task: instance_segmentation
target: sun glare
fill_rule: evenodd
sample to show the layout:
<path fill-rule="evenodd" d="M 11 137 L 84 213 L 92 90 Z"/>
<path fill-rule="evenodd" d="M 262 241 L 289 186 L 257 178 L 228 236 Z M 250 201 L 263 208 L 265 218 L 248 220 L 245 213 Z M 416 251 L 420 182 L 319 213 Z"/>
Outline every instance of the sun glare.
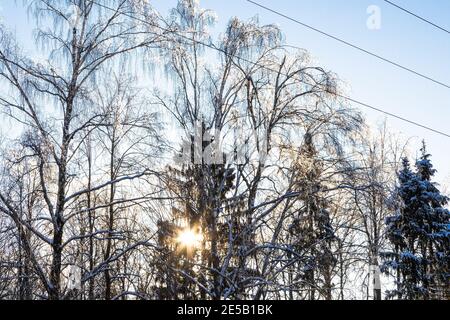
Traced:
<path fill-rule="evenodd" d="M 180 231 L 176 240 L 180 244 L 188 248 L 191 248 L 198 247 L 201 243 L 203 239 L 203 236 L 195 231 L 189 228 L 187 228 Z"/>

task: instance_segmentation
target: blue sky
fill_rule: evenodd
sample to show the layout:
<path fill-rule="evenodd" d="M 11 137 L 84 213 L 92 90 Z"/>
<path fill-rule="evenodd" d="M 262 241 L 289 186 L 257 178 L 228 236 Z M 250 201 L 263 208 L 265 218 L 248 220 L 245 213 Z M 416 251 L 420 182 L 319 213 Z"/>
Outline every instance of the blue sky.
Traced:
<path fill-rule="evenodd" d="M 450 132 L 450 89 L 444 88 L 380 61 L 298 25 L 272 13 L 267 12 L 243 0 L 201 0 L 202 7 L 215 10 L 219 18 L 217 30 L 221 31 L 230 17 L 235 16 L 245 20 L 257 15 L 262 23 L 277 23 L 285 33 L 287 43 L 307 49 L 322 66 L 335 72 L 350 85 L 349 96 L 445 132 Z M 423 73 L 445 83 L 450 83 L 450 35 L 434 28 L 404 13 L 380 0 L 256 0 L 263 4 L 357 45 Z M 408 136 L 417 137 L 412 147 L 418 149 L 420 140 L 425 139 L 433 156 L 434 163 L 439 172 L 437 182 L 450 185 L 450 139 L 388 117 L 388 126 Z M 28 20 L 22 1 L 0 0 L 1 15 L 6 26 L 16 31 L 18 39 L 27 46 L 31 43 L 33 26 Z M 450 28 L 450 0 L 394 0 L 400 5 L 448 29 Z M 371 5 L 377 5 L 381 10 L 381 30 L 369 30 L 365 23 L 369 17 L 366 9 Z M 176 4 L 176 0 L 152 0 L 153 5 L 164 13 Z M 384 119 L 383 115 L 363 108 L 369 123 L 374 124 Z"/>

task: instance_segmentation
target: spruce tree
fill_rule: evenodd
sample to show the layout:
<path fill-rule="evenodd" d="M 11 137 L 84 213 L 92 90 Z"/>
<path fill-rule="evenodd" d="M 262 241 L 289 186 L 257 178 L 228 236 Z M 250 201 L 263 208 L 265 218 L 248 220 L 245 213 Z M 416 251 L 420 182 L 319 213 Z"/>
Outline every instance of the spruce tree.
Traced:
<path fill-rule="evenodd" d="M 313 142 L 311 134 L 307 133 L 305 136 L 305 140 L 300 150 L 300 155 L 297 166 L 297 177 L 296 186 L 301 195 L 299 197 L 303 204 L 302 209 L 298 210 L 298 215 L 290 227 L 289 230 L 293 237 L 293 249 L 304 257 L 302 268 L 303 272 L 302 282 L 308 291 L 308 297 L 311 301 L 319 298 L 332 299 L 332 271 L 336 264 L 336 258 L 333 251 L 333 245 L 336 240 L 335 232 L 331 220 L 328 200 L 324 191 L 325 187 L 321 181 L 325 169 Z"/>
<path fill-rule="evenodd" d="M 450 215 L 449 210 L 445 208 L 448 202 L 448 198 L 441 194 L 435 183 L 431 181 L 436 171 L 433 167 L 430 160 L 431 155 L 426 152 L 425 143 L 421 149 L 422 155 L 416 163 L 416 172 L 411 171 L 408 159 L 403 159 L 403 167 L 399 174 L 399 184 L 394 195 L 394 204 L 395 214 L 386 219 L 387 229 L 387 236 L 393 247 L 393 251 L 383 253 L 384 262 L 383 271 L 389 274 L 392 270 L 396 277 L 396 289 L 387 293 L 389 298 L 396 297 L 400 299 L 432 299 L 443 298 L 448 295 L 449 265 L 449 221 Z"/>
<path fill-rule="evenodd" d="M 449 290 L 450 237 L 449 229 L 450 223 L 450 211 L 446 208 L 449 198 L 441 193 L 436 184 L 430 181 L 436 172 L 430 160 L 431 155 L 427 153 L 425 143 L 423 143 L 421 158 L 416 163 L 417 174 L 419 181 L 419 191 L 417 199 L 418 203 L 418 212 L 419 218 L 417 230 L 419 239 L 421 240 L 418 248 L 423 258 L 423 268 L 426 273 L 423 278 L 425 290 L 425 297 L 436 298 L 448 296 Z"/>

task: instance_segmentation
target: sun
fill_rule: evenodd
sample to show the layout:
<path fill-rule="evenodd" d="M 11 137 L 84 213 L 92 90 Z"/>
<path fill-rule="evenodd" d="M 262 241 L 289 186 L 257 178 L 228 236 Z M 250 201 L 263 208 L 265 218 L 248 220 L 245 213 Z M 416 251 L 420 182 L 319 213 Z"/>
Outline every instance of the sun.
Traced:
<path fill-rule="evenodd" d="M 181 230 L 178 234 L 176 241 L 183 246 L 187 248 L 198 248 L 203 240 L 203 236 L 201 234 L 190 228 L 186 228 L 186 229 Z"/>

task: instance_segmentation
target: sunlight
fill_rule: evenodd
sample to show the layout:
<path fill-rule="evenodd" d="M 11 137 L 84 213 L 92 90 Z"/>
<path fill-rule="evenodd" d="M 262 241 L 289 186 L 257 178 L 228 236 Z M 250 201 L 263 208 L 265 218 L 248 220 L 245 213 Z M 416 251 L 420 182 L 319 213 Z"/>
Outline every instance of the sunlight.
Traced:
<path fill-rule="evenodd" d="M 180 231 L 177 238 L 176 239 L 177 242 L 187 248 L 194 248 L 199 247 L 203 239 L 203 237 L 199 232 L 198 234 L 195 230 L 188 228 L 187 228 Z"/>

